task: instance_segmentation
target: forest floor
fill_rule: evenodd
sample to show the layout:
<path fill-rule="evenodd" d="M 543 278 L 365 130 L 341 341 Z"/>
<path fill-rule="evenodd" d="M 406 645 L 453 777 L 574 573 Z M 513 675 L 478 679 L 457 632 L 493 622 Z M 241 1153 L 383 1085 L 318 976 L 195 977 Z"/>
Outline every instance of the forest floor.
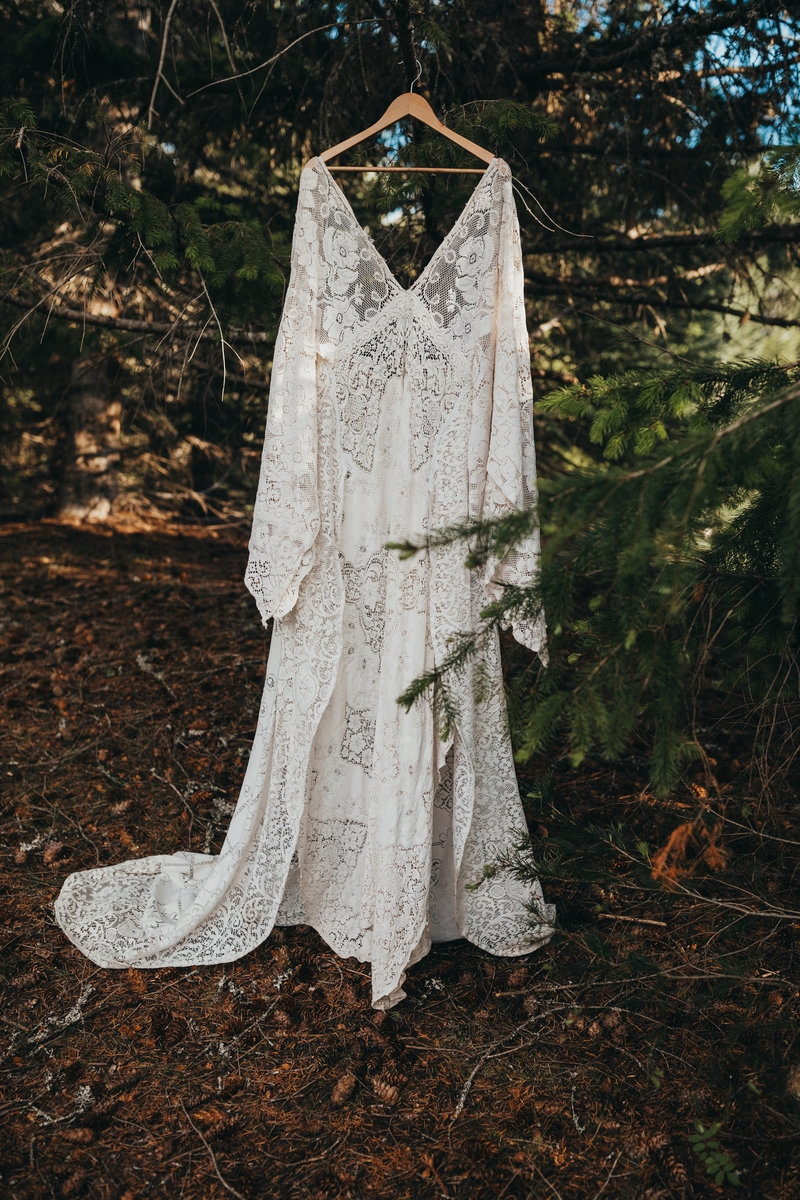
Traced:
<path fill-rule="evenodd" d="M 0 1025 L 0 1194 L 13 1200 L 43 1197 L 297 1198 L 370 1197 L 429 1200 L 579 1200 L 724 1196 L 793 1200 L 800 1196 L 800 928 L 796 887 L 800 820 L 796 795 L 755 800 L 737 785 L 737 745 L 718 744 L 713 754 L 720 792 L 709 793 L 705 776 L 665 802 L 652 797 L 643 760 L 570 766 L 566 756 L 526 763 L 518 775 L 540 860 L 545 899 L 556 903 L 559 927 L 548 945 L 523 958 L 496 958 L 463 941 L 437 946 L 408 972 L 406 1001 L 384 1014 L 370 1008 L 370 965 L 338 958 L 315 931 L 301 926 L 274 931 L 260 947 L 233 963 L 181 969 L 99 969 L 71 944 L 55 923 L 52 904 L 68 872 L 178 849 L 219 850 L 248 759 L 265 673 L 268 637 L 244 584 L 245 530 L 76 528 L 48 521 L 0 529 L 0 661 L 3 919 Z"/>

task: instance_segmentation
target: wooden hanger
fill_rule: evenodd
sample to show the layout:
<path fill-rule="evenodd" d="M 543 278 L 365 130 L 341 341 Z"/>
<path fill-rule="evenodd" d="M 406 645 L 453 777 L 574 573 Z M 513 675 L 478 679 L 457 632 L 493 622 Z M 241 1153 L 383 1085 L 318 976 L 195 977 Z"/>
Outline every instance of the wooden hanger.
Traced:
<path fill-rule="evenodd" d="M 412 116 L 489 164 L 495 156 L 488 150 L 465 138 L 445 126 L 436 116 L 427 100 L 419 94 L 408 91 L 397 96 L 390 104 L 378 121 L 362 131 L 324 151 L 318 156 L 326 163 L 359 142 L 407 116 Z M 484 173 L 482 168 L 417 167 L 411 166 L 345 166 L 335 165 L 329 170 L 348 171 L 417 171 L 429 173 Z"/>

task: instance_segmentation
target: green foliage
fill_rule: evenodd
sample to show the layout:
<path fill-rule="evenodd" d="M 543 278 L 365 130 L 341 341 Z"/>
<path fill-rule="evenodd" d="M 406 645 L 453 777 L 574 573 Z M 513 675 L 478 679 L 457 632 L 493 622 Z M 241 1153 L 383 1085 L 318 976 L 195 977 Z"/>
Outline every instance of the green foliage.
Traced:
<path fill-rule="evenodd" d="M 600 448 L 603 459 L 632 461 L 633 457 L 646 459 L 659 445 L 685 433 L 703 435 L 728 418 L 756 393 L 766 394 L 786 381 L 785 367 L 754 358 L 707 365 L 690 364 L 659 371 L 632 368 L 608 378 L 594 373 L 584 381 L 553 390 L 537 401 L 538 410 L 580 422 L 587 432 L 590 442 Z"/>
<path fill-rule="evenodd" d="M 793 728 L 800 716 L 800 697 L 780 693 L 775 680 L 796 678 L 800 660 L 800 376 L 799 366 L 755 357 L 705 364 L 682 362 L 666 369 L 634 367 L 609 377 L 598 373 L 545 394 L 538 410 L 573 427 L 596 456 L 539 481 L 538 519 L 544 536 L 540 578 L 527 588 L 508 587 L 482 614 L 486 629 L 544 609 L 549 627 L 550 662 L 521 688 L 509 685 L 517 732 L 516 760 L 523 762 L 561 738 L 573 767 L 595 752 L 611 760 L 643 747 L 654 792 L 666 796 L 705 750 L 692 725 L 701 695 L 747 694 L 751 728 L 774 725 L 766 753 L 773 769 L 792 762 Z M 465 540 L 467 566 L 482 565 L 491 551 L 501 555 L 534 525 L 534 513 L 521 513 L 493 522 L 478 521 L 433 532 L 419 546 Z M 423 695 L 424 681 L 416 680 L 399 699 L 407 705 Z M 798 168 L 796 155 L 781 158 L 783 187 Z M 454 667 L 480 647 L 462 638 Z M 439 690 L 446 689 L 446 666 L 434 681 Z M 406 542 L 402 553 L 412 553 L 415 544 Z"/>
<path fill-rule="evenodd" d="M 444 27 L 429 16 L 422 15 L 417 18 L 417 30 L 421 41 L 427 42 L 430 47 L 437 49 L 450 47 L 452 43 L 449 33 Z"/>
<path fill-rule="evenodd" d="M 790 669 L 798 653 L 800 506 L 798 500 L 800 393 L 798 373 L 768 362 L 683 372 L 683 379 L 629 373 L 624 380 L 599 380 L 558 394 L 580 417 L 618 403 L 627 394 L 627 449 L 624 462 L 602 459 L 594 466 L 540 481 L 540 505 L 544 542 L 540 580 L 529 589 L 510 589 L 483 614 L 491 625 L 543 602 L 550 626 L 551 660 L 523 704 L 527 720 L 516 754 L 520 762 L 543 750 L 558 732 L 566 736 L 574 767 L 594 750 L 611 759 L 623 753 L 633 739 L 647 747 L 652 785 L 658 794 L 666 794 L 701 750 L 689 731 L 694 696 L 705 683 L 723 693 L 744 674 L 753 704 L 768 703 L 775 675 Z M 643 409 L 659 418 L 670 435 L 662 452 L 636 453 L 634 435 Z M 491 526 L 477 521 L 468 532 L 490 546 Z M 693 400 L 676 405 L 678 390 Z M 460 642 L 461 661 L 469 647 Z"/>
<path fill-rule="evenodd" d="M 473 138 L 488 140 L 492 143 L 501 145 L 513 137 L 529 132 L 543 140 L 555 138 L 559 131 L 559 123 L 532 105 L 505 99 L 489 104 L 483 103 L 476 111 L 469 105 L 455 110 L 452 115 L 454 128 Z"/>
<path fill-rule="evenodd" d="M 729 243 L 735 242 L 746 230 L 762 227 L 771 221 L 797 220 L 800 215 L 800 148 L 795 144 L 767 148 L 756 170 L 746 167 L 739 168 L 725 180 L 722 187 L 724 205 L 719 218 L 718 239 Z"/>
<path fill-rule="evenodd" d="M 694 1124 L 695 1132 L 688 1136 L 689 1145 L 705 1166 L 707 1174 L 713 1176 L 713 1182 L 718 1185 L 725 1183 L 735 1186 L 741 1186 L 741 1180 L 735 1162 L 727 1151 L 722 1148 L 716 1136 L 723 1124 L 720 1120 L 707 1125 L 695 1117 Z"/>
<path fill-rule="evenodd" d="M 96 233 L 99 221 L 109 222 L 115 230 L 105 249 L 103 268 L 113 263 L 129 265 L 143 250 L 161 281 L 175 283 L 180 269 L 188 267 L 213 288 L 264 281 L 271 290 L 280 291 L 284 283 L 289 244 L 282 246 L 283 269 L 276 263 L 270 246 L 257 220 L 244 217 L 235 205 L 225 206 L 230 215 L 224 220 L 204 219 L 205 213 L 215 216 L 223 207 L 204 196 L 170 206 L 142 184 L 141 162 L 133 151 L 130 137 L 113 148 L 117 165 L 112 167 L 110 157 L 71 147 L 49 136 L 36 136 L 37 117 L 23 101 L 11 101 L 0 115 L 0 173 L 21 169 L 16 144 L 24 142 L 28 175 L 55 203 L 63 216 L 78 217 L 84 224 L 89 238 Z M 147 136 L 140 130 L 142 142 Z"/>
<path fill-rule="evenodd" d="M 309 153 L 344 139 L 407 85 L 397 46 L 411 47 L 423 66 L 420 89 L 453 130 L 512 160 L 518 184 L 527 180 L 548 202 L 518 188 L 527 292 L 544 324 L 536 353 L 547 393 L 539 398 L 540 509 L 492 523 L 453 526 L 441 536 L 462 541 L 470 568 L 508 551 L 539 522 L 545 539 L 541 578 L 533 588 L 509 588 L 483 612 L 484 630 L 454 638 L 447 658 L 398 698 L 408 706 L 432 689 L 439 728 L 451 730 L 458 716 L 448 684 L 492 628 L 546 610 L 551 648 L 548 668 L 514 664 L 507 696 L 518 762 L 559 741 L 573 766 L 593 755 L 647 754 L 653 785 L 663 793 L 705 749 L 695 718 L 700 696 L 746 696 L 753 723 L 769 727 L 768 760 L 790 759 L 800 574 L 800 423 L 794 393 L 798 371 L 776 353 L 720 358 L 719 309 L 753 266 L 744 249 L 725 252 L 697 235 L 719 218 L 717 236 L 728 241 L 765 223 L 796 224 L 799 168 L 792 121 L 774 115 L 794 68 L 779 56 L 769 18 L 738 19 L 713 34 L 667 16 L 669 37 L 663 47 L 636 7 L 610 3 L 591 13 L 532 14 L 526 6 L 444 5 L 423 12 L 392 5 L 373 20 L 354 4 L 288 6 L 181 3 L 144 35 L 135 13 L 88 5 L 56 7 L 34 0 L 10 12 L 0 58 L 6 93 L 0 102 L 4 311 L 22 385 L 0 415 L 4 440 L 39 437 L 40 411 L 61 413 L 65 368 L 87 336 L 91 302 L 102 299 L 103 350 L 123 367 L 136 414 L 160 403 L 163 417 L 138 428 L 144 458 L 191 436 L 252 466 L 263 429 L 263 395 L 246 384 L 265 379 L 288 272 L 298 170 Z M 420 262 L 452 226 L 472 177 L 411 173 L 346 184 L 356 213 L 380 244 Z M 476 165 L 464 148 L 415 122 L 355 146 L 348 161 L 368 163 L 384 150 L 413 165 Z M 752 67 L 740 82 L 747 102 L 735 107 L 697 72 L 733 36 Z M 225 362 L 226 379 L 238 372 L 241 401 L 229 414 L 220 400 L 220 358 L 242 327 L 258 332 L 240 362 Z M 642 312 L 683 345 L 668 359 L 642 335 Z M 158 337 L 109 329 L 108 308 L 158 327 Z M 767 116 L 776 141 L 754 165 L 754 134 Z M 756 266 L 761 277 L 775 272 L 761 242 Z M 629 63 L 611 86 L 604 62 Z M 68 331 L 60 341 L 44 331 L 60 318 Z M 408 222 L 395 220 L 397 206 L 409 206 Z M 59 416 L 45 436 L 57 445 Z M 51 379 L 40 361 L 52 349 Z"/>
<path fill-rule="evenodd" d="M 484 864 L 482 871 L 482 877 L 478 882 L 465 884 L 466 890 L 475 891 L 479 890 L 485 880 L 490 879 L 495 877 L 497 873 L 497 868 L 495 864 Z"/>

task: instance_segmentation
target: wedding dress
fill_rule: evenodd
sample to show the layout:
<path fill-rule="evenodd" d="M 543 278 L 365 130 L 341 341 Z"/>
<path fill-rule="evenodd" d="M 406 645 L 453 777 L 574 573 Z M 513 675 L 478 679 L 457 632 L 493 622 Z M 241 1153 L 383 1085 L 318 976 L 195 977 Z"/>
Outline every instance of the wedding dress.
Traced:
<path fill-rule="evenodd" d="M 396 701 L 411 681 L 447 656 L 452 635 L 480 627 L 479 612 L 510 583 L 524 585 L 537 577 L 539 532 L 480 570 L 465 568 L 466 545 L 432 546 L 405 559 L 384 546 L 468 518 L 497 516 L 537 503 L 529 345 L 525 318 L 520 234 L 509 165 L 493 157 L 449 233 L 410 288 L 400 286 L 322 159 L 314 156 L 301 170 L 288 286 L 275 346 L 265 436 L 245 578 L 264 623 L 274 619 L 262 698 L 249 762 L 222 849 L 215 855 L 182 850 L 71 873 L 55 902 L 55 920 L 75 945 L 99 966 L 150 968 L 231 962 L 263 943 L 275 925 L 310 924 L 338 955 L 372 963 L 372 1007 L 388 1009 L 403 999 L 407 968 L 428 953 L 432 942 L 464 938 L 494 955 L 524 955 L 548 942 L 554 931 L 555 905 L 544 903 L 541 885 L 517 881 L 505 868 L 486 874 L 483 867 L 526 833 L 509 736 L 497 630 L 449 685 L 459 711 L 451 734 L 442 739 L 428 700 L 406 708 Z M 544 613 L 510 625 L 516 639 L 547 661 Z M 476 699 L 476 671 L 495 684 Z"/>

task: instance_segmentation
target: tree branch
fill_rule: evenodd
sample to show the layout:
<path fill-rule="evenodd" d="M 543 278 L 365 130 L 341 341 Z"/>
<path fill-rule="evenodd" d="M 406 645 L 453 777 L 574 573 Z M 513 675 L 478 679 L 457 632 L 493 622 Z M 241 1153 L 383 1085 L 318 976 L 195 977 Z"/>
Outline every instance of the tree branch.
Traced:
<path fill-rule="evenodd" d="M 163 68 L 166 54 L 169 29 L 178 0 L 172 0 L 164 22 L 160 52 L 159 62 L 148 108 L 147 127 L 151 131 L 155 111 L 154 107 L 159 84 L 163 76 Z"/>
<path fill-rule="evenodd" d="M 256 66 L 233 75 L 217 80 L 213 80 L 186 94 L 188 99 L 210 88 L 245 78 L 256 73 L 264 68 L 273 64 L 283 55 L 309 36 L 335 28 L 342 29 L 353 26 L 358 27 L 363 24 L 382 24 L 386 18 L 375 17 L 351 22 L 332 22 L 306 31 L 274 55 L 260 63 Z"/>
<path fill-rule="evenodd" d="M 701 245 L 715 246 L 719 244 L 711 231 L 699 231 L 682 233 L 646 235 L 639 237 L 621 235 L 593 238 L 590 249 L 595 252 L 601 250 L 644 251 L 665 248 L 672 250 L 684 247 L 691 248 Z M 737 246 L 746 243 L 760 247 L 771 245 L 800 244 L 800 224 L 768 225 L 762 230 L 751 230 L 743 232 L 737 241 Z M 575 249 L 576 240 L 549 238 L 546 246 L 532 246 L 531 253 L 552 253 Z"/>
<path fill-rule="evenodd" d="M 163 334 L 171 332 L 177 325 L 173 322 L 150 321 L 88 312 L 62 302 L 50 305 L 47 311 L 47 316 L 83 325 L 87 325 L 127 332 L 151 334 Z M 247 342 L 266 345 L 270 339 L 264 330 L 230 329 L 227 335 L 227 341 Z M 219 333 L 200 325 L 181 325 L 184 332 L 191 334 L 201 341 L 219 341 Z M 6 293 L 0 302 L 10 303 L 20 308 L 34 312 L 29 301 L 13 293 Z"/>
<path fill-rule="evenodd" d="M 744 309 L 740 309 L 714 301 L 688 301 L 659 297 L 657 304 L 650 295 L 622 294 L 610 281 L 606 281 L 610 291 L 601 293 L 588 282 L 527 273 L 524 279 L 533 294 L 550 296 L 561 295 L 583 298 L 590 301 L 630 306 L 645 306 L 651 309 L 664 309 L 695 312 L 714 312 L 735 317 L 741 321 L 749 320 L 762 325 L 781 328 L 797 328 L 800 324 L 800 318 L 784 318 L 776 316 L 766 316 Z"/>
<path fill-rule="evenodd" d="M 399 47 L 401 52 L 406 82 L 410 88 L 417 74 L 413 39 L 413 31 L 408 0 L 390 0 L 390 7 L 395 18 Z"/>
<path fill-rule="evenodd" d="M 588 40 L 576 49 L 571 47 L 567 53 L 545 56 L 537 62 L 537 75 L 544 84 L 548 76 L 555 74 L 571 77 L 631 64 L 636 60 L 649 60 L 655 50 L 664 51 L 678 45 L 686 47 L 699 38 L 733 27 L 749 25 L 754 18 L 778 17 L 786 7 L 778 0 L 735 0 L 729 7 L 712 15 L 706 14 L 687 19 L 682 16 L 666 24 L 653 25 L 643 29 L 629 41 L 610 48 L 606 44 L 595 48 Z"/>

